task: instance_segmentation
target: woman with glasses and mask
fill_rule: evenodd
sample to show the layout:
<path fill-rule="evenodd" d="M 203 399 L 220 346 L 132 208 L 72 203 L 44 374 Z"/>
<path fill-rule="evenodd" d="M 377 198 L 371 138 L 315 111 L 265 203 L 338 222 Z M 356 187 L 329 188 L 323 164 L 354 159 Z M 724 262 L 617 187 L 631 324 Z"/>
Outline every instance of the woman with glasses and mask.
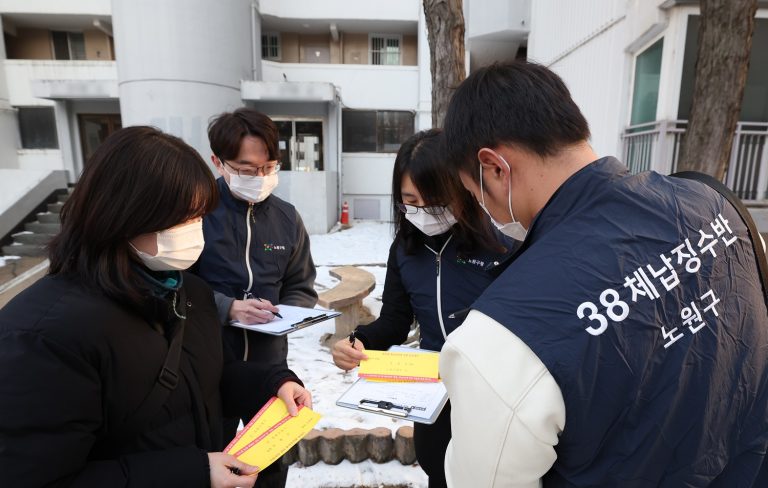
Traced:
<path fill-rule="evenodd" d="M 270 118 L 254 109 L 245 107 L 217 116 L 209 126 L 208 133 L 212 154 L 211 159 L 221 177 L 216 181 L 220 199 L 218 206 L 203 219 L 205 247 L 193 271 L 213 288 L 223 332 L 225 348 L 242 361 L 287 369 L 287 336 L 272 336 L 228 325 L 233 320 L 249 324 L 270 322 L 279 314 L 279 304 L 313 307 L 317 301 L 317 294 L 314 290 L 315 268 L 310 252 L 309 236 L 294 206 L 271 193 L 278 185 L 280 166 L 278 144 L 278 129 Z M 282 462 L 276 462 L 259 475 L 258 487 L 284 487 L 288 470 Z M 233 437 L 240 420 L 247 422 L 262 406 L 255 402 L 245 416 L 225 420 L 224 432 Z M 288 404 L 292 410 L 296 405 Z"/>
<path fill-rule="evenodd" d="M 93 154 L 61 213 L 62 230 L 49 246 L 50 272 L 0 309 L 0 486 L 175 487 L 220 487 L 253 486 L 256 470 L 221 452 L 226 442 L 221 429 L 222 407 L 228 415 L 242 415 L 251 402 L 264 401 L 275 394 L 292 402 L 301 382 L 287 368 L 246 365 L 223 352 L 220 326 L 212 292 L 201 279 L 184 271 L 196 261 L 204 246 L 201 218 L 216 206 L 217 190 L 211 172 L 196 151 L 179 139 L 149 127 L 129 127 L 113 133 Z"/>
<path fill-rule="evenodd" d="M 419 326 L 420 348 L 440 351 L 447 335 L 460 325 L 468 308 L 494 279 L 496 270 L 510 255 L 516 244 L 494 231 L 477 202 L 463 188 L 459 179 L 447 172 L 441 130 L 433 129 L 415 134 L 402 145 L 395 160 L 392 185 L 395 238 L 390 250 L 379 318 L 371 324 L 357 327 L 350 339 L 338 340 L 332 351 L 334 363 L 341 369 L 348 370 L 358 366 L 367 349 L 382 350 L 405 342 L 415 319 Z M 450 407 L 448 403 L 433 425 L 416 423 L 414 433 L 417 459 L 429 478 L 429 488 L 446 486 L 443 463 L 447 445 L 450 439 Z"/>

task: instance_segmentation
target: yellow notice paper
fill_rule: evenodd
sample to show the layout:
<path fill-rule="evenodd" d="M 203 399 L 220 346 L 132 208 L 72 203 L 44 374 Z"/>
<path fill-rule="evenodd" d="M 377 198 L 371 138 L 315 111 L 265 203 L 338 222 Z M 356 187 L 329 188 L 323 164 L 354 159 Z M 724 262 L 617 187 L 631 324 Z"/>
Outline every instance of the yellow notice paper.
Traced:
<path fill-rule="evenodd" d="M 423 353 L 395 352 L 366 350 L 367 360 L 361 361 L 358 376 L 370 380 L 398 382 L 435 382 L 439 381 L 438 369 L 439 353 Z"/>
<path fill-rule="evenodd" d="M 301 406 L 297 417 L 291 417 L 284 402 L 274 396 L 238 434 L 225 450 L 247 464 L 255 466 L 262 470 L 271 464 L 302 439 L 316 424 L 322 416 L 308 408 Z"/>

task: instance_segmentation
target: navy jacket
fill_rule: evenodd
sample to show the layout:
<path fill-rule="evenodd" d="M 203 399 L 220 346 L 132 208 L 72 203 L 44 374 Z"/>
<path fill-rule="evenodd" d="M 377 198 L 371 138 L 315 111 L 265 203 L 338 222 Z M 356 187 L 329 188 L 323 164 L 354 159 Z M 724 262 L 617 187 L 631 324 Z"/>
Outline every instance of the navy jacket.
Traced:
<path fill-rule="evenodd" d="M 390 249 L 380 317 L 371 324 L 357 327 L 356 334 L 367 348 L 385 350 L 391 346 L 405 342 L 414 319 L 419 323 L 421 348 L 438 351 L 442 348 L 446 335 L 458 327 L 466 315 L 466 310 L 494 279 L 493 269 L 510 254 L 485 251 L 463 253 L 458 250 L 450 231 L 439 236 L 427 237 L 416 253 L 407 255 L 402 239 L 396 238 Z M 511 240 L 502 242 L 509 248 L 517 247 Z"/>
<path fill-rule="evenodd" d="M 751 241 L 737 212 L 723 197 L 701 183 L 649 173 L 631 175 L 615 158 L 603 158 L 582 169 L 563 184 L 533 222 L 523 251 L 492 286 L 479 298 L 474 307 L 508 328 L 531 348 L 548 368 L 561 389 L 566 409 L 566 424 L 556 448 L 558 458 L 545 479 L 545 487 L 766 487 L 765 459 L 768 442 L 768 315 Z"/>
<path fill-rule="evenodd" d="M 234 299 L 243 299 L 247 292 L 276 304 L 282 304 L 313 307 L 318 299 L 313 287 L 316 272 L 310 252 L 309 237 L 298 213 L 292 205 L 273 195 L 258 204 L 251 204 L 233 197 L 224 179 L 220 177 L 217 181 L 221 200 L 217 208 L 202 219 L 206 247 L 192 271 L 202 278 L 214 289 L 220 321 L 228 323 L 228 311 Z M 248 359 L 284 365 L 287 354 L 287 339 L 248 331 Z M 232 347 L 238 357 L 244 357 L 246 347 L 244 329 L 226 326 L 223 333 L 225 345 Z"/>

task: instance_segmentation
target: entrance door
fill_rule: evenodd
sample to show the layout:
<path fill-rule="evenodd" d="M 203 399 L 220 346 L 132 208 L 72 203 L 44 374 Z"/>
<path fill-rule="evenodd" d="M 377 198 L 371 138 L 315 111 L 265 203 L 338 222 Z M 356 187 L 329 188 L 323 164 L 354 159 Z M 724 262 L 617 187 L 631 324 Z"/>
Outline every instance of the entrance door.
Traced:
<path fill-rule="evenodd" d="M 91 156 L 102 142 L 110 135 L 122 127 L 120 114 L 78 114 L 78 120 L 83 158 L 86 164 Z"/>
<path fill-rule="evenodd" d="M 320 171 L 324 169 L 323 158 L 322 131 L 322 120 L 292 119 L 273 119 L 279 130 L 279 147 L 282 170 L 305 171 Z"/>

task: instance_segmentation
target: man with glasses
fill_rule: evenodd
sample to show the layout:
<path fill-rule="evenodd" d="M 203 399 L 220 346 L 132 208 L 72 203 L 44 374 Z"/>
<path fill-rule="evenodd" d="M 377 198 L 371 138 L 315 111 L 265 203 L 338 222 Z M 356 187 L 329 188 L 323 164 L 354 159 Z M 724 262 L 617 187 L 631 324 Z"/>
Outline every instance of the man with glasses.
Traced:
<path fill-rule="evenodd" d="M 251 324 L 270 322 L 279 312 L 278 304 L 313 307 L 318 299 L 313 287 L 316 273 L 310 250 L 309 236 L 295 207 L 271 193 L 277 186 L 280 166 L 278 146 L 278 128 L 267 116 L 251 108 L 240 108 L 231 113 L 222 113 L 211 122 L 208 132 L 212 153 L 211 159 L 221 177 L 217 181 L 220 197 L 219 206 L 204 218 L 205 249 L 193 270 L 213 287 L 220 320 L 226 325 L 233 320 Z M 302 403 L 307 392 L 291 378 L 270 378 L 270 371 L 285 371 L 276 365 L 286 367 L 287 341 L 285 336 L 272 336 L 225 325 L 223 335 L 225 352 L 263 366 L 265 378 L 293 391 L 296 403 Z M 288 469 L 278 461 L 258 475 L 257 487 L 284 487 Z M 267 399 L 248 398 L 249 383 L 263 378 L 244 378 L 242 384 L 222 386 L 241 389 L 244 401 L 252 403 L 248 406 L 254 415 Z M 240 418 L 224 422 L 224 440 L 234 437 Z"/>

